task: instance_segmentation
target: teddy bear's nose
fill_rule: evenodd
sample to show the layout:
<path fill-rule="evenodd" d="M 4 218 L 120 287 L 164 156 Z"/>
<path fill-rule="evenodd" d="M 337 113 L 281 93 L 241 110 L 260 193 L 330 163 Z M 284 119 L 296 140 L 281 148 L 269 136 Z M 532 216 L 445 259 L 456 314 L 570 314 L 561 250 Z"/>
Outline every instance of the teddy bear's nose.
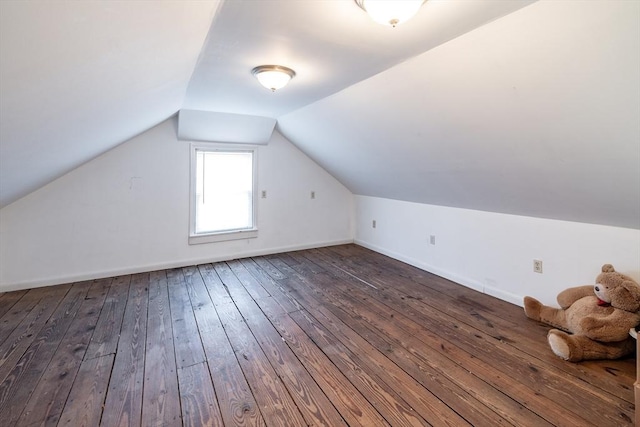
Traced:
<path fill-rule="evenodd" d="M 595 291 L 600 291 L 599 287 L 597 286 L 595 286 Z"/>

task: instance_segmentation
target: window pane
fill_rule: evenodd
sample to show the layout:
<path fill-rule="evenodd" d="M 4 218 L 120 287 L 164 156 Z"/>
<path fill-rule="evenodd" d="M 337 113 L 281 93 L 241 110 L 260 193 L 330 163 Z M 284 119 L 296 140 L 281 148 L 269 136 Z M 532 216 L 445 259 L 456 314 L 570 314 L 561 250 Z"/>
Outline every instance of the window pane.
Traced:
<path fill-rule="evenodd" d="M 195 233 L 205 233 L 249 229 L 253 228 L 253 152 L 245 152 L 203 151 L 198 150 L 196 154 L 196 220 Z"/>

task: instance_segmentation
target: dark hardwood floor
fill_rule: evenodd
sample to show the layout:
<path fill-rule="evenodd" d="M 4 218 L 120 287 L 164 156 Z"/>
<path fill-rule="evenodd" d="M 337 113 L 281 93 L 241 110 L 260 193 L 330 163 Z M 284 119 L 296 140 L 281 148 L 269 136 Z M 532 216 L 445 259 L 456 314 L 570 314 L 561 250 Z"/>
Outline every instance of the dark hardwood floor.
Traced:
<path fill-rule="evenodd" d="M 521 308 L 482 294 L 355 245 L 340 246 L 6 293 L 0 295 L 0 426 L 60 425 L 65 426 L 172 426 L 176 425 L 357 426 L 471 425 L 480 426 L 615 426 L 632 425 L 634 416 L 633 391 L 636 359 L 566 363 L 552 354 L 545 341 L 548 328 L 526 319 Z"/>

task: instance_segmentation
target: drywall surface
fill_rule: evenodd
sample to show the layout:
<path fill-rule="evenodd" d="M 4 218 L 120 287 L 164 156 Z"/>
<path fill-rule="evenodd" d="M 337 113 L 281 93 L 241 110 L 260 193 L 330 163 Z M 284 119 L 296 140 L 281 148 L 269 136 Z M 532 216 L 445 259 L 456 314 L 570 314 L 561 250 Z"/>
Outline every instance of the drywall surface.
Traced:
<path fill-rule="evenodd" d="M 33 1 L 0 1 L 0 207 L 4 207 L 145 130 L 165 120 L 181 107 L 188 84 L 196 66 L 209 29 L 223 0 L 185 1 L 113 1 L 37 0 Z"/>
<path fill-rule="evenodd" d="M 178 136 L 180 140 L 213 141 L 224 141 L 236 143 L 267 144 L 273 133 L 276 123 L 276 119 L 267 117 L 196 110 L 180 109 L 178 123 Z"/>
<path fill-rule="evenodd" d="M 48 185 L 0 210 L 0 291 L 60 283 L 240 257 L 352 241 L 353 196 L 347 189 L 276 132 L 267 146 L 258 147 L 258 188 L 267 191 L 267 199 L 258 198 L 258 238 L 188 246 L 189 216 L 189 142 L 177 140 L 176 119 L 172 118 L 65 175 Z M 311 199 L 310 191 L 315 191 L 315 199 Z"/>
<path fill-rule="evenodd" d="M 541 1 L 532 4 L 315 103 L 278 118 L 279 130 L 289 139 L 356 194 L 428 204 L 640 229 L 640 1 Z"/>
<path fill-rule="evenodd" d="M 567 287 L 592 284 L 604 263 L 611 263 L 619 271 L 640 281 L 640 230 L 537 218 L 423 204 L 355 195 L 356 235 L 354 242 L 472 288 L 522 306 L 522 296 L 531 295 L 548 304 L 556 304 L 556 294 Z M 543 260 L 543 274 L 533 273 L 533 259 Z M 430 244 L 430 236 L 435 236 L 435 245 Z M 376 228 L 372 227 L 372 220 L 376 220 Z"/>

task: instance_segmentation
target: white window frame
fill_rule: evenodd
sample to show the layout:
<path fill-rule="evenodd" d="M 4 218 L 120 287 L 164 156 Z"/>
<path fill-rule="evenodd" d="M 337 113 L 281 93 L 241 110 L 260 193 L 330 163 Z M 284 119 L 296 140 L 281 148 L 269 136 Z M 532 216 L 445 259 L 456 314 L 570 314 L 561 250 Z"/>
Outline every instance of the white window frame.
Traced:
<path fill-rule="evenodd" d="M 190 143 L 190 186 L 189 190 L 190 206 L 189 245 L 235 240 L 248 239 L 258 237 L 257 218 L 257 205 L 258 201 L 257 192 L 257 165 L 258 159 L 257 157 L 258 147 L 251 145 L 236 145 L 213 143 L 194 143 Z M 200 233 L 196 233 L 196 193 L 197 151 L 222 152 L 251 152 L 253 159 L 253 186 L 252 191 L 253 227 L 248 229 L 235 230 L 216 232 Z"/>

